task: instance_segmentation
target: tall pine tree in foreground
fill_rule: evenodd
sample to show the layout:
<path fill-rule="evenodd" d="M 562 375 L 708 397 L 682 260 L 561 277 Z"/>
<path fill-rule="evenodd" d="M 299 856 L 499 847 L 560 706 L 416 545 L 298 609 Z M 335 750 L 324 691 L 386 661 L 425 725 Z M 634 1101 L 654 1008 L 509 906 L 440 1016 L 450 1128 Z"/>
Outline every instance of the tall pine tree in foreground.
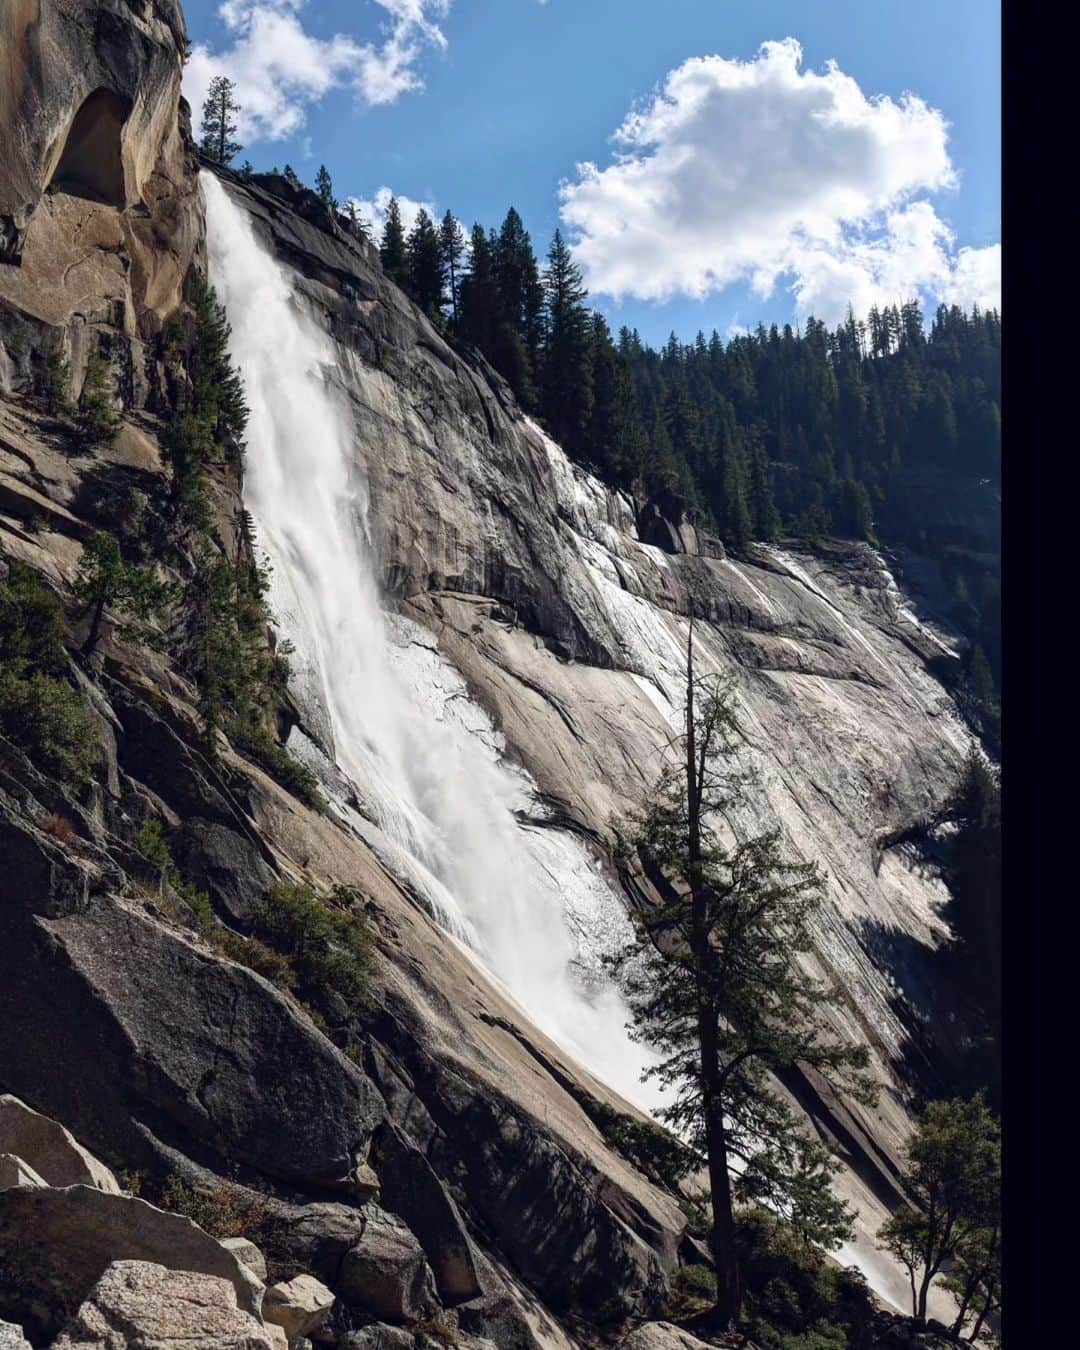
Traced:
<path fill-rule="evenodd" d="M 634 837 L 637 852 L 662 898 L 636 915 L 634 945 L 611 962 L 629 1001 L 635 1037 L 659 1052 L 661 1062 L 649 1072 L 670 1094 L 661 1116 L 707 1159 L 711 1205 L 709 1244 L 717 1272 L 717 1299 L 711 1323 L 726 1330 L 738 1320 L 741 1302 L 733 1207 L 735 1199 L 758 1200 L 781 1213 L 809 1238 L 834 1247 L 848 1235 L 851 1215 L 828 1188 L 835 1164 L 823 1148 L 811 1140 L 771 1084 L 769 1074 L 809 1067 L 860 1101 L 873 1100 L 866 1048 L 840 1045 L 825 1032 L 821 1011 L 829 990 L 802 970 L 799 959 L 810 951 L 823 889 L 815 866 L 786 860 L 777 830 L 729 844 L 720 833 L 746 780 L 732 766 L 738 733 L 730 691 L 712 679 L 695 678 L 692 626 L 687 645 L 685 731 L 664 767 L 651 806 Z"/>
<path fill-rule="evenodd" d="M 228 165 L 243 146 L 234 138 L 237 131 L 236 115 L 242 110 L 235 98 L 235 86 L 226 76 L 216 76 L 211 80 L 202 112 L 202 122 L 203 132 L 201 146 L 204 152 L 221 164 Z"/>

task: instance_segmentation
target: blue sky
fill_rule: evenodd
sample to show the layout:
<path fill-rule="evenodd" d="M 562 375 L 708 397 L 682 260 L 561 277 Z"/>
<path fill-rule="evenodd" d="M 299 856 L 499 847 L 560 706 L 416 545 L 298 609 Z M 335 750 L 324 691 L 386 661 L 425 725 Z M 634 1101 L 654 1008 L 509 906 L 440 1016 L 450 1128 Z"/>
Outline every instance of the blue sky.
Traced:
<path fill-rule="evenodd" d="M 377 219 L 380 188 L 454 212 L 464 223 L 498 224 L 511 202 L 520 210 L 541 254 L 559 224 L 573 241 L 596 303 L 615 325 L 629 322 L 655 343 L 667 336 L 796 319 L 811 311 L 835 320 L 850 299 L 857 309 L 917 291 L 925 301 L 995 301 L 1000 259 L 1000 23 L 992 0 L 599 0 L 185 0 L 194 54 L 184 85 L 196 106 L 211 74 L 225 72 L 237 81 L 245 108 L 245 155 L 258 168 L 288 162 L 309 182 L 324 161 L 340 197 L 353 196 Z"/>

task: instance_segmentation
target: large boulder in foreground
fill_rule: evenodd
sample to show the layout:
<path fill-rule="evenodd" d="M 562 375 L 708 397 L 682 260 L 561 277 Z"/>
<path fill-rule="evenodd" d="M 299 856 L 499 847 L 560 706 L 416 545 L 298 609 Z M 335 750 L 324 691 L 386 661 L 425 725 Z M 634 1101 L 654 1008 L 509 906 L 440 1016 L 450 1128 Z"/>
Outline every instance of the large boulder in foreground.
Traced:
<path fill-rule="evenodd" d="M 234 1308 L 257 1317 L 260 1311 L 263 1287 L 229 1250 L 185 1217 L 159 1209 L 133 1196 L 107 1194 L 87 1185 L 60 1189 L 20 1187 L 0 1191 L 0 1268 L 7 1276 L 0 1284 L 0 1317 L 15 1318 L 37 1337 L 54 1336 L 76 1311 L 113 1262 L 147 1262 L 173 1270 L 212 1276 L 231 1287 Z"/>
<path fill-rule="evenodd" d="M 35 1111 L 12 1094 L 1 1094 L 0 1099 L 0 1151 L 17 1155 L 32 1167 L 47 1185 L 55 1187 L 83 1184 L 114 1194 L 120 1194 L 120 1188 L 111 1171 L 78 1143 L 62 1124 Z"/>
<path fill-rule="evenodd" d="M 128 901 L 86 891 L 95 883 L 43 834 L 23 821 L 0 817 L 0 849 L 7 867 L 5 903 L 0 912 L 0 982 L 20 1018 L 0 1018 L 0 1055 L 5 1086 L 62 1119 L 87 1144 L 128 1167 L 153 1165 L 140 1123 L 159 1139 L 182 1141 L 285 1181 L 328 1185 L 343 1183 L 353 1174 L 383 1113 L 382 1099 L 363 1073 L 325 1038 L 298 1007 L 263 978 L 210 952 Z"/>
<path fill-rule="evenodd" d="M 204 1273 L 172 1270 L 160 1265 L 141 1261 L 116 1261 L 104 1272 L 54 1345 L 51 1350 L 147 1350 L 273 1350 L 275 1343 L 270 1332 L 252 1314 L 237 1307 L 235 1287 L 226 1279 Z"/>

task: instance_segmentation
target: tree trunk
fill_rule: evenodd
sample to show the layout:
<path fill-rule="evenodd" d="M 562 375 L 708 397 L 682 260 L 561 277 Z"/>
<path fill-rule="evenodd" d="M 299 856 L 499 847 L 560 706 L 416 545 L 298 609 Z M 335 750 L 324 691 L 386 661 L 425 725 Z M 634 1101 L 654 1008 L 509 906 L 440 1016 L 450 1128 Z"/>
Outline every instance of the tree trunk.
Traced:
<path fill-rule="evenodd" d="M 693 620 L 691 616 L 687 650 L 686 743 L 688 875 L 691 893 L 691 943 L 697 980 L 700 1067 L 712 1212 L 709 1246 L 715 1265 L 717 1288 L 715 1319 L 719 1330 L 734 1329 L 740 1312 L 741 1294 L 735 1242 L 735 1231 L 722 1104 L 722 1088 L 719 1071 L 717 1014 L 709 995 L 705 978 L 710 957 L 709 936 L 702 872 L 701 845 L 701 784 L 698 780 L 693 669 Z"/>
<path fill-rule="evenodd" d="M 712 1216 L 712 1225 L 709 1236 L 709 1248 L 714 1260 L 717 1286 L 715 1315 L 717 1330 L 734 1330 L 741 1308 L 741 1293 L 735 1239 L 735 1228 L 721 1096 L 717 1088 L 716 1031 L 716 1013 L 707 1007 L 699 1018 L 699 1036 L 701 1043 L 706 1137 Z"/>
<path fill-rule="evenodd" d="M 88 656 L 94 652 L 100 635 L 100 629 L 105 607 L 104 599 L 98 599 L 95 604 L 89 632 L 83 646 L 83 653 Z"/>
<path fill-rule="evenodd" d="M 978 1276 L 971 1276 L 965 1284 L 957 1316 L 952 1327 L 953 1335 L 959 1337 L 962 1332 L 967 1313 L 977 1288 Z"/>
<path fill-rule="evenodd" d="M 979 1314 L 968 1339 L 970 1343 L 974 1343 L 977 1339 L 980 1333 L 985 1320 L 990 1311 L 993 1300 L 993 1292 L 991 1291 L 986 1300 Z"/>

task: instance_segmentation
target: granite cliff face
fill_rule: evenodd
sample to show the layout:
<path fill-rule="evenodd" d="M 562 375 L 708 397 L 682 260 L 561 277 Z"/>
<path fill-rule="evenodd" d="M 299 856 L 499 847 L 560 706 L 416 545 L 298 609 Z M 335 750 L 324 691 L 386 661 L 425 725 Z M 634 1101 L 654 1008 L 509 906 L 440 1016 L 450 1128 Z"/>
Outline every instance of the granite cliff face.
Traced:
<path fill-rule="evenodd" d="M 892 1198 L 896 1150 L 907 1129 L 907 1084 L 928 1018 L 948 1016 L 923 987 L 926 954 L 942 934 L 940 886 L 920 847 L 955 778 L 969 739 L 935 670 L 951 658 L 949 634 L 915 611 L 881 554 L 857 543 L 753 548 L 737 560 L 687 523 L 609 490 L 577 468 L 518 408 L 497 374 L 449 344 L 382 274 L 375 256 L 287 184 L 199 172 L 179 95 L 184 19 L 172 0 L 24 0 L 0 15 L 0 134 L 12 149 L 0 172 L 0 561 L 28 564 L 68 607 L 72 648 L 86 635 L 71 589 L 84 543 L 132 489 L 154 504 L 168 495 L 160 440 L 188 377 L 160 336 L 207 262 L 206 199 L 241 211 L 291 287 L 296 308 L 334 345 L 326 376 L 350 434 L 374 569 L 389 610 L 388 657 L 432 724 L 452 721 L 517 788 L 500 844 L 549 872 L 585 1002 L 601 996 L 597 956 L 625 931 L 625 905 L 649 896 L 649 878 L 611 861 L 617 827 L 649 791 L 680 708 L 681 664 L 691 615 L 701 664 L 734 680 L 747 762 L 757 773 L 738 828 L 779 824 L 793 850 L 827 869 L 830 895 L 816 960 L 839 988 L 831 1015 L 842 1034 L 871 1047 L 884 1094 L 873 1113 L 835 1100 L 809 1079 L 785 1085 L 847 1159 L 847 1187 L 862 1209 L 860 1259 L 873 1266 L 871 1233 Z M 305 1278 L 326 1286 L 335 1313 L 311 1324 L 343 1345 L 406 1343 L 362 1338 L 365 1327 L 448 1319 L 461 1345 L 568 1345 L 591 1341 L 601 1322 L 662 1317 L 671 1273 L 696 1255 L 678 1199 L 607 1144 L 596 1106 L 635 1114 L 505 974 L 449 937 L 420 870 L 366 807 L 381 785 L 342 777 L 331 702 L 310 668 L 297 664 L 290 745 L 321 773 L 335 810 L 313 812 L 227 743 L 207 758 L 192 682 L 163 639 L 152 646 L 116 627 L 70 675 L 91 701 L 98 731 L 95 784 L 78 793 L 0 738 L 0 827 L 6 879 L 0 910 L 0 979 L 18 1016 L 0 1019 L 0 1089 L 60 1122 L 113 1169 L 233 1198 L 271 1260 L 269 1308 L 301 1294 L 273 1292 Z M 246 906 L 277 877 L 352 887 L 364 897 L 378 946 L 372 1008 L 306 1007 L 199 936 L 167 894 L 142 885 L 134 833 L 149 816 L 163 822 L 175 857 L 211 898 L 216 921 L 244 933 Z M 37 1344 L 164 1276 L 109 1268 L 105 1257 L 42 1283 L 0 1284 L 0 1314 L 24 1323 Z M 76 455 L 39 395 L 51 351 L 65 355 L 77 395 L 91 350 L 107 361 L 124 425 L 114 444 Z M 243 482 L 224 465 L 211 479 L 218 548 L 232 560 L 242 551 Z M 103 1220 L 94 1207 L 145 1203 L 112 1193 L 91 1204 L 53 1183 L 55 1250 Z M 0 1254 L 17 1249 L 29 1201 L 0 1192 Z M 160 1269 L 170 1239 L 157 1230 L 111 1257 Z M 237 1284 L 215 1256 L 174 1268 Z M 262 1301 L 226 1291 L 227 1317 L 257 1317 Z M 246 453 L 253 480 L 266 449 L 252 436 Z M 303 632 L 303 615 L 281 612 L 282 630 Z"/>

